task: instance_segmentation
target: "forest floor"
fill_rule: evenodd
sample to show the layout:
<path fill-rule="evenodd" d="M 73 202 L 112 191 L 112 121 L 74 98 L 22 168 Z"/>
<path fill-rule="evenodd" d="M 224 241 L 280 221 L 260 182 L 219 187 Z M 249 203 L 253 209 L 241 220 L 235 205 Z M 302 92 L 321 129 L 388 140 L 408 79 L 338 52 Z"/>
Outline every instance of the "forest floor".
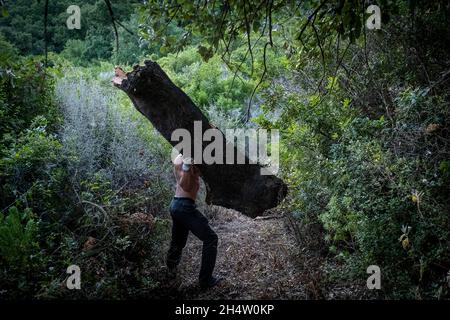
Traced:
<path fill-rule="evenodd" d="M 295 233 L 285 216 L 279 214 L 253 219 L 245 216 L 235 211 L 217 207 L 205 211 L 211 226 L 218 233 L 219 241 L 215 275 L 222 277 L 223 281 L 216 287 L 208 290 L 200 290 L 197 283 L 201 260 L 202 242 L 190 233 L 175 280 L 163 280 L 158 291 L 161 298 L 185 299 L 318 299 L 349 298 L 355 294 L 355 288 L 341 287 L 328 288 L 326 294 L 322 295 L 321 281 L 322 274 L 320 267 L 316 268 L 309 261 L 314 261 L 317 265 L 318 257 L 311 257 L 305 258 L 294 235 Z"/>

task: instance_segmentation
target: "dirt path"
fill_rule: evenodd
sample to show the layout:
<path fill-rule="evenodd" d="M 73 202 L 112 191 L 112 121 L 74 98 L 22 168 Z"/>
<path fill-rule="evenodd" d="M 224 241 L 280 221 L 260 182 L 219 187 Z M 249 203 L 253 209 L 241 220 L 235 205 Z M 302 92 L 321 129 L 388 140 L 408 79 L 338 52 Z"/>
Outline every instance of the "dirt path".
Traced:
<path fill-rule="evenodd" d="M 293 262 L 292 252 L 296 252 L 295 248 L 295 241 L 291 233 L 286 229 L 284 219 L 280 218 L 261 220 L 249 218 L 231 210 L 213 207 L 206 214 L 210 220 L 210 224 L 219 236 L 218 256 L 216 266 L 216 274 L 226 279 L 217 287 L 206 291 L 199 290 L 197 283 L 198 272 L 200 268 L 201 249 L 202 243 L 194 236 L 190 234 L 179 268 L 178 279 L 171 290 L 171 297 L 181 297 L 187 299 L 305 299 L 305 290 Z"/>

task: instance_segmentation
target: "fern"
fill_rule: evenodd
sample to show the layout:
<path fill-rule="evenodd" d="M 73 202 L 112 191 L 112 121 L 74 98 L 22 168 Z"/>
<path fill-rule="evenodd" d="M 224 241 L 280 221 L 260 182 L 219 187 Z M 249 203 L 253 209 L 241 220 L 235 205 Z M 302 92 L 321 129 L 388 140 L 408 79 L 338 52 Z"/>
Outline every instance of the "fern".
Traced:
<path fill-rule="evenodd" d="M 34 218 L 32 211 L 28 208 L 21 212 L 15 207 L 11 207 L 9 210 L 7 215 L 0 214 L 0 254 L 1 260 L 5 261 L 8 266 L 24 266 L 29 263 L 31 258 L 39 247 L 36 238 L 38 229 L 37 223 Z"/>

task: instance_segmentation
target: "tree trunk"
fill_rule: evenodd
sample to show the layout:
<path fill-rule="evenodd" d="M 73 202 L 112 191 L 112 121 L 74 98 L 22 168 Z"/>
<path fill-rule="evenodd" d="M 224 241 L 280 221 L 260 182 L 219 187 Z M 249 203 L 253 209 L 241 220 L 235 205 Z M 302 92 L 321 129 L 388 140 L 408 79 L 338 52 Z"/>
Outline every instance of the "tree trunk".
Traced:
<path fill-rule="evenodd" d="M 127 73 L 127 78 L 123 80 L 121 84 L 116 86 L 127 93 L 137 110 L 150 120 L 153 125 L 164 137 L 170 143 L 174 146 L 179 142 L 171 141 L 172 131 L 181 128 L 187 129 L 194 138 L 194 121 L 202 121 L 202 136 L 204 131 L 213 127 L 199 109 L 184 92 L 173 83 L 157 63 L 146 60 L 144 66 L 135 66 L 132 72 Z M 207 194 L 205 203 L 223 206 L 237 210 L 246 215 L 252 217 L 260 215 L 267 209 L 275 207 L 286 196 L 287 188 L 282 180 L 273 175 L 261 175 L 261 168 L 259 164 L 250 163 L 245 156 L 245 164 L 197 164 L 206 187 Z M 203 150 L 210 142 L 202 142 Z M 224 135 L 220 132 L 223 138 L 224 146 L 227 145 Z M 236 159 L 236 148 L 234 145 Z"/>

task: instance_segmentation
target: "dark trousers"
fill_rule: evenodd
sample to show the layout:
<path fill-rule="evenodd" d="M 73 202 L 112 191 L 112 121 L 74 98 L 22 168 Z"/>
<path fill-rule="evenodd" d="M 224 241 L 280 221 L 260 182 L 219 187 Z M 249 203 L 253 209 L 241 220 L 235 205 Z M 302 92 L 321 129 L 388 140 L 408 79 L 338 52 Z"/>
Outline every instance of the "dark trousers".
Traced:
<path fill-rule="evenodd" d="M 172 238 L 167 259 L 167 266 L 171 269 L 175 268 L 179 263 L 181 258 L 182 250 L 185 247 L 189 232 L 190 231 L 203 242 L 202 257 L 199 279 L 200 283 L 206 283 L 212 278 L 212 274 L 215 266 L 217 251 L 218 238 L 216 233 L 209 226 L 207 218 L 196 209 L 196 205 L 193 199 L 175 197 L 170 204 L 170 212 L 173 220 L 172 233 Z"/>

